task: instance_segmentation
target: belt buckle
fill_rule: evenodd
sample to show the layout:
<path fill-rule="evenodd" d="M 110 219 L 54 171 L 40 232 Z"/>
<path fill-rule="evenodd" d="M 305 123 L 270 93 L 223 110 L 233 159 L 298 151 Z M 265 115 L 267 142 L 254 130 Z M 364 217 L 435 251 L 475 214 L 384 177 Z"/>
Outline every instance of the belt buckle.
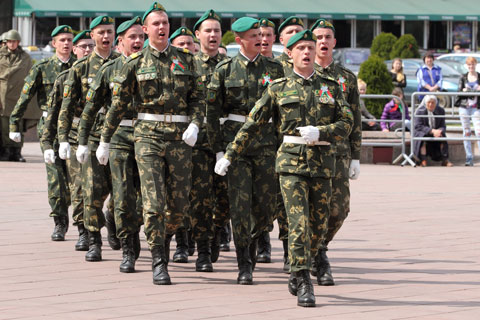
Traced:
<path fill-rule="evenodd" d="M 164 115 L 164 124 L 171 124 L 173 119 L 173 114 L 167 113 L 165 114 Z"/>

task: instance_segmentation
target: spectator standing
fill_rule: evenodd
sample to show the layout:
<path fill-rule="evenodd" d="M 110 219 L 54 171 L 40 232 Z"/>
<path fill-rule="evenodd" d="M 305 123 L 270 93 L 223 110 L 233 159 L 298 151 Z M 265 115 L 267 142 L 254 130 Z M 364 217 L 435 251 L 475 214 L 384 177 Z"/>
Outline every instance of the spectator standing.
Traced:
<path fill-rule="evenodd" d="M 405 125 L 408 130 L 410 130 L 410 117 L 406 105 L 403 100 L 403 92 L 401 88 L 394 88 L 391 94 L 399 97 L 393 99 L 385 105 L 381 118 L 381 120 L 402 120 L 402 111 L 405 107 Z M 382 131 L 386 132 L 393 131 L 402 127 L 402 122 L 390 122 L 382 121 L 380 124 Z"/>
<path fill-rule="evenodd" d="M 359 103 L 360 109 L 362 116 L 362 131 L 380 131 L 381 129 L 380 125 L 375 121 L 375 117 L 368 111 L 363 100 L 364 99 L 359 99 Z M 367 85 L 366 82 L 361 79 L 358 79 L 357 82 L 358 90 L 360 95 L 366 94 L 367 89 Z M 372 121 L 363 121 L 367 119 L 372 119 Z"/>
<path fill-rule="evenodd" d="M 405 88 L 407 83 L 406 77 L 403 71 L 403 63 L 401 59 L 399 58 L 395 58 L 392 64 L 392 68 L 390 72 L 392 78 L 392 82 L 395 88 L 396 87 L 401 88 L 403 93 L 403 88 Z"/>
<path fill-rule="evenodd" d="M 423 57 L 424 65 L 418 69 L 416 74 L 418 83 L 417 91 L 426 92 L 434 92 L 442 90 L 442 84 L 443 80 L 441 67 L 434 65 L 434 57 L 431 52 L 427 52 Z M 419 101 L 421 101 L 424 96 L 419 96 Z"/>

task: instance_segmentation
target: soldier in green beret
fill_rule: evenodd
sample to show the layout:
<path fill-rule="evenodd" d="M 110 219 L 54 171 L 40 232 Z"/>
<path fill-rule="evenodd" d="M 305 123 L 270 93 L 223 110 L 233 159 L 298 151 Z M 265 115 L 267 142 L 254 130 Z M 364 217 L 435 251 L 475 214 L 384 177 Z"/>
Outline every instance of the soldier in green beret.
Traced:
<path fill-rule="evenodd" d="M 170 37 L 170 42 L 173 46 L 186 49 L 193 53 L 195 49 L 194 44 L 194 39 L 195 37 L 191 30 L 185 27 L 181 27 L 175 31 Z"/>
<path fill-rule="evenodd" d="M 170 240 L 177 228 L 183 225 L 184 213 L 189 211 L 189 198 L 191 179 L 191 151 L 196 142 L 198 133 L 202 122 L 202 111 L 204 102 L 202 88 L 203 84 L 197 74 L 193 62 L 193 55 L 186 50 L 169 45 L 168 38 L 170 27 L 168 16 L 163 6 L 155 1 L 143 16 L 143 29 L 149 39 L 149 46 L 142 51 L 132 54 L 127 60 L 118 77 L 114 78 L 112 103 L 102 131 L 97 157 L 101 163 L 106 163 L 109 153 L 111 138 L 128 109 L 128 105 L 133 97 L 138 115 L 134 130 L 135 140 L 135 155 L 140 174 L 140 181 L 143 207 L 144 229 L 152 256 L 153 283 L 159 285 L 171 285 L 171 280 L 168 271 L 168 261 Z"/>
<path fill-rule="evenodd" d="M 193 165 L 192 176 L 192 189 L 190 195 L 191 205 L 190 212 L 192 220 L 192 226 L 193 238 L 197 245 L 198 251 L 198 257 L 196 261 L 196 270 L 200 272 L 213 272 L 212 262 L 216 262 L 219 256 L 220 231 L 228 222 L 228 198 L 226 186 L 227 182 L 225 178 L 217 179 L 213 170 L 216 159 L 215 154 L 209 144 L 206 134 L 206 126 L 204 122 L 200 128 L 197 142 L 192 151 L 192 161 Z M 216 65 L 227 57 L 219 53 L 218 49 L 221 42 L 222 33 L 220 23 L 221 19 L 214 10 L 207 10 L 194 25 L 195 34 L 201 43 L 201 52 L 194 57 L 195 69 L 201 77 L 204 94 Z"/>
<path fill-rule="evenodd" d="M 20 124 L 28 105 L 32 98 L 36 95 L 38 105 L 42 112 L 42 116 L 39 121 L 37 127 L 38 136 L 41 137 L 44 129 L 45 118 L 48 116 L 47 99 L 52 89 L 56 78 L 62 71 L 68 70 L 72 65 L 75 60 L 71 57 L 73 34 L 71 27 L 66 25 L 62 25 L 55 28 L 51 33 L 52 39 L 52 45 L 55 49 L 55 55 L 49 58 L 43 59 L 32 67 L 25 81 L 22 92 L 10 117 L 10 134 L 12 139 L 17 142 L 21 140 L 20 131 Z M 55 223 L 55 227 L 51 237 L 53 241 L 63 241 L 68 228 L 68 208 L 70 200 L 70 195 L 68 189 L 66 163 L 59 158 L 57 153 L 59 141 L 55 140 L 51 148 L 57 156 L 54 163 L 46 164 L 48 187 L 48 198 L 51 209 L 50 216 L 54 218 Z"/>
<path fill-rule="evenodd" d="M 283 69 L 281 64 L 272 59 L 260 55 L 261 45 L 261 38 L 259 21 L 249 17 L 244 17 L 237 20 L 232 25 L 236 43 L 240 45 L 239 53 L 233 58 L 226 59 L 218 64 L 209 83 L 207 93 L 207 135 L 217 159 L 221 159 L 227 144 L 232 141 L 235 135 L 247 118 L 248 114 L 255 103 L 273 80 L 283 76 Z M 243 156 L 232 164 L 232 168 L 228 175 L 228 187 L 233 234 L 236 251 L 239 274 L 236 283 L 249 285 L 253 283 L 252 273 L 255 266 L 258 237 L 269 225 L 275 207 L 276 181 L 274 169 L 275 150 L 277 141 L 271 124 L 262 128 L 262 139 L 256 140 Z M 223 117 L 227 117 L 222 131 L 219 120 Z"/>
<path fill-rule="evenodd" d="M 334 173 L 334 143 L 350 133 L 353 118 L 350 111 L 336 83 L 318 75 L 314 70 L 315 48 L 316 39 L 310 30 L 305 30 L 291 37 L 287 45 L 293 64 L 293 72 L 287 77 L 275 80 L 267 89 L 250 112 L 247 121 L 236 135 L 234 140 L 227 148 L 225 155 L 217 162 L 215 171 L 221 174 L 226 172 L 227 168 L 248 151 L 249 146 L 259 139 L 263 138 L 262 129 L 270 126 L 269 119 L 273 119 L 275 135 L 283 139 L 276 154 L 276 171 L 280 176 L 280 184 L 289 222 L 289 253 L 291 273 L 288 286 L 290 293 L 297 296 L 297 305 L 307 307 L 315 307 L 315 298 L 309 272 L 311 265 L 311 251 L 319 248 L 311 248 L 311 244 L 320 245 L 319 239 L 323 238 L 325 234 L 331 193 L 331 179 Z"/>
<path fill-rule="evenodd" d="M 315 69 L 323 76 L 338 82 L 339 85 L 353 113 L 354 121 L 351 134 L 336 143 L 336 158 L 335 156 L 336 170 L 335 176 L 332 181 L 331 213 L 328 222 L 328 231 L 323 248 L 319 250 L 315 260 L 317 281 L 319 285 L 334 285 L 334 280 L 332 276 L 329 261 L 326 253 L 328 244 L 334 237 L 347 217 L 350 210 L 350 200 L 349 179 L 357 179 L 360 173 L 360 158 L 362 134 L 361 129 L 361 112 L 359 106 L 359 94 L 357 86 L 357 78 L 351 71 L 334 62 L 333 57 L 333 49 L 336 43 L 334 26 L 329 22 L 324 19 L 318 19 L 310 30 L 317 36 L 317 42 L 315 62 Z"/>
<path fill-rule="evenodd" d="M 128 106 L 128 110 L 112 138 L 109 158 L 103 159 L 98 159 L 100 164 L 106 164 L 108 160 L 112 176 L 112 194 L 114 205 L 114 220 L 117 238 L 120 239 L 123 255 L 123 259 L 119 268 L 120 272 L 130 273 L 135 271 L 135 262 L 138 257 L 140 248 L 139 230 L 143 221 L 138 168 L 135 160 L 134 145 L 134 129 L 136 114 L 131 96 Z M 98 112 L 104 105 L 110 108 L 114 78 L 118 76 L 123 66 L 130 55 L 143 50 L 144 36 L 140 17 L 135 17 L 124 22 L 117 28 L 118 40 L 118 47 L 122 55 L 116 59 L 103 64 L 96 76 L 87 94 L 86 103 L 81 118 L 78 130 L 78 140 L 81 145 L 87 144 L 90 133 Z"/>
<path fill-rule="evenodd" d="M 303 20 L 296 16 L 291 16 L 284 21 L 278 28 L 279 38 L 280 43 L 284 46 L 284 52 L 280 56 L 276 58 L 282 65 L 284 68 L 284 72 L 286 76 L 291 72 L 292 68 L 292 63 L 288 55 L 288 50 L 287 45 L 290 38 L 297 33 L 301 31 L 305 28 Z"/>
<path fill-rule="evenodd" d="M 260 27 L 262 40 L 261 43 L 261 54 L 266 57 L 273 58 L 274 58 L 273 51 L 272 53 L 273 44 L 276 40 L 275 25 L 273 22 L 265 18 L 261 18 L 263 19 L 260 19 Z"/>
<path fill-rule="evenodd" d="M 94 78 L 103 64 L 120 56 L 112 50 L 115 34 L 113 18 L 106 16 L 99 16 L 90 23 L 91 37 L 95 42 L 94 51 L 89 55 L 77 61 L 72 67 L 64 86 L 63 100 L 58 121 L 59 155 L 61 159 L 69 159 L 71 151 L 70 138 L 74 133 L 70 131 L 77 129 L 86 101 L 88 89 L 93 85 Z M 101 251 L 102 242 L 100 229 L 105 225 L 105 218 L 108 222 L 107 226 L 109 245 L 116 250 L 120 249 L 120 244 L 115 235 L 115 226 L 113 216 L 113 205 L 109 204 L 106 218 L 102 211 L 104 202 L 111 191 L 111 176 L 109 167 L 100 166 L 95 156 L 95 152 L 98 146 L 101 127 L 104 120 L 106 106 L 98 112 L 95 129 L 90 134 L 88 141 L 78 141 L 78 147 L 74 155 L 82 165 L 83 182 L 82 187 L 84 195 L 84 224 L 89 234 L 89 249 L 85 256 L 86 261 L 98 261 L 102 260 Z"/>
<path fill-rule="evenodd" d="M 57 76 L 52 90 L 48 97 L 47 103 L 48 115 L 45 120 L 44 129 L 40 140 L 41 146 L 44 151 L 44 159 L 47 164 L 54 164 L 56 155 L 53 147 L 56 142 L 57 136 L 57 127 L 58 117 L 63 99 L 64 83 L 68 76 L 69 70 L 64 70 Z M 82 180 L 81 165 L 74 156 L 66 160 L 68 174 L 71 199 L 73 224 L 77 226 L 79 234 L 79 238 L 75 246 L 75 250 L 80 251 L 88 251 L 88 235 L 84 227 L 84 222 L 83 217 L 84 207 L 82 187 Z M 78 61 L 88 55 L 93 51 L 94 46 L 94 42 L 90 35 L 90 30 L 84 30 L 75 36 L 73 40 L 73 52 Z M 76 129 L 72 129 L 69 139 L 72 149 L 76 150 L 77 142 L 77 138 Z"/>

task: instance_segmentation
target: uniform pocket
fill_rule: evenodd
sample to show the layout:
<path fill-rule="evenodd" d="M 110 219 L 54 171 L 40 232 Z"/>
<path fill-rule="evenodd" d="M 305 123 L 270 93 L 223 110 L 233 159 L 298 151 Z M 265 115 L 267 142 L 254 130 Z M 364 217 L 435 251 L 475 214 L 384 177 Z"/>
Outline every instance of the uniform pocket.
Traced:
<path fill-rule="evenodd" d="M 227 105 L 231 106 L 236 105 L 240 106 L 245 104 L 246 98 L 245 89 L 246 91 L 245 83 L 245 79 L 226 79 L 224 83 L 225 87 L 225 98 Z"/>

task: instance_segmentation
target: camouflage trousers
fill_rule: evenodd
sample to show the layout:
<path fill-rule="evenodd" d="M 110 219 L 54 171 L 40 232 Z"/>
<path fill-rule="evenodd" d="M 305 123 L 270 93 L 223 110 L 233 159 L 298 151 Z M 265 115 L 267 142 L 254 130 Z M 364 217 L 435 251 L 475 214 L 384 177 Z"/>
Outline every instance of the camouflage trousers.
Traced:
<path fill-rule="evenodd" d="M 249 246 L 252 238 L 258 238 L 262 232 L 266 230 L 271 222 L 275 208 L 277 189 L 276 177 L 274 168 L 275 162 L 275 148 L 266 146 L 261 154 L 255 155 L 240 156 L 232 163 L 228 171 L 228 187 L 233 238 L 236 248 L 243 248 Z"/>
<path fill-rule="evenodd" d="M 84 206 L 82 184 L 82 166 L 77 160 L 76 156 L 76 152 L 78 147 L 77 140 L 77 124 L 72 124 L 72 127 L 69 133 L 69 141 L 71 148 L 71 155 L 70 159 L 66 160 L 68 177 L 69 186 L 71 198 L 72 210 L 72 216 L 74 223 L 74 225 L 83 224 L 84 220 L 83 219 Z"/>
<path fill-rule="evenodd" d="M 184 226 L 184 214 L 190 210 L 189 198 L 191 186 L 191 177 L 192 165 L 191 156 L 192 148 L 181 141 L 163 141 L 155 137 L 135 136 L 135 155 L 139 171 L 143 208 L 144 228 L 149 247 L 164 246 L 165 234 L 174 234 L 178 228 Z"/>
<path fill-rule="evenodd" d="M 9 117 L 7 116 L 0 116 L 0 146 L 6 148 L 20 148 L 20 150 L 23 146 L 24 135 L 23 132 L 23 121 L 20 121 L 20 126 L 19 130 L 21 134 L 21 142 L 18 142 L 18 143 L 14 141 L 9 138 Z"/>
<path fill-rule="evenodd" d="M 279 240 L 283 241 L 284 240 L 288 240 L 288 227 L 287 216 L 284 203 L 282 194 L 281 192 L 280 183 L 278 183 L 278 189 L 276 203 L 276 217 L 279 229 Z"/>
<path fill-rule="evenodd" d="M 346 219 L 350 210 L 350 199 L 349 176 L 349 168 L 351 160 L 349 156 L 337 156 L 335 162 L 335 176 L 332 180 L 332 195 L 330 205 L 331 209 L 328 221 L 328 230 L 325 241 L 326 246 L 334 237 L 343 224 L 344 220 Z"/>
<path fill-rule="evenodd" d="M 192 163 L 193 167 L 192 172 L 192 187 L 190 195 L 190 212 L 192 225 L 193 237 L 196 242 L 203 241 L 207 241 L 213 239 L 214 233 L 213 212 L 215 196 L 214 183 L 214 168 L 216 160 L 216 156 L 213 152 L 203 149 L 197 148 L 193 148 L 192 153 Z"/>
<path fill-rule="evenodd" d="M 110 153 L 109 158 L 109 163 L 112 176 L 112 193 L 114 205 L 114 214 L 116 229 L 116 234 L 119 239 L 123 239 L 139 231 L 143 223 L 141 195 L 140 190 L 140 181 L 138 169 L 135 157 L 133 138 L 133 128 L 127 128 L 119 127 L 112 138 Z M 117 148 L 113 141 L 121 134 L 126 141 L 131 135 L 131 149 L 129 150 L 124 147 Z"/>
<path fill-rule="evenodd" d="M 48 200 L 51 210 L 50 217 L 57 217 L 68 216 L 68 208 L 70 204 L 70 194 L 68 186 L 68 176 L 66 162 L 60 159 L 58 152 L 58 141 L 54 141 L 55 161 L 53 164 L 46 164 L 47 180 L 47 188 Z M 44 119 L 42 116 L 37 125 L 37 132 L 39 138 L 43 132 Z M 42 154 L 45 151 L 41 148 Z"/>
<path fill-rule="evenodd" d="M 99 164 L 96 155 L 96 150 L 98 146 L 98 142 L 90 141 L 88 142 L 89 154 L 86 162 L 82 167 L 82 171 L 83 181 L 82 186 L 84 197 L 84 224 L 87 229 L 92 232 L 100 231 L 105 224 L 105 217 L 103 213 L 103 209 L 104 203 L 112 189 L 112 182 L 110 168 L 108 165 L 104 166 Z M 109 206 L 109 210 L 111 210 L 111 203 Z"/>
<path fill-rule="evenodd" d="M 230 220 L 230 214 L 228 192 L 228 177 L 215 174 L 213 175 L 214 182 L 215 198 L 214 202 L 213 217 L 214 225 L 219 228 L 225 227 Z"/>
<path fill-rule="evenodd" d="M 292 174 L 280 173 L 280 184 L 288 219 L 289 232 L 288 237 L 290 271 L 311 270 L 312 260 L 316 253 L 321 247 L 327 231 L 327 224 L 329 212 L 329 206 L 331 194 L 331 180 L 323 178 L 314 178 Z"/>

